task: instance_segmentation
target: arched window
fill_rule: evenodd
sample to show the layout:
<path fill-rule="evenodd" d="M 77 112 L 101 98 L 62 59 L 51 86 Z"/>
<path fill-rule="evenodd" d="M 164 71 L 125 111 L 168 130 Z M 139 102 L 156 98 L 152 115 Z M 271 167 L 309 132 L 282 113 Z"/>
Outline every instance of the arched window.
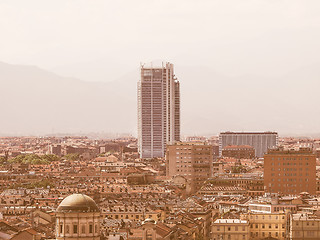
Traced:
<path fill-rule="evenodd" d="M 69 234 L 70 232 L 70 230 L 69 225 L 66 225 L 66 234 Z"/>
<path fill-rule="evenodd" d="M 85 225 L 82 225 L 81 229 L 81 233 L 83 233 L 84 235 L 85 231 Z"/>

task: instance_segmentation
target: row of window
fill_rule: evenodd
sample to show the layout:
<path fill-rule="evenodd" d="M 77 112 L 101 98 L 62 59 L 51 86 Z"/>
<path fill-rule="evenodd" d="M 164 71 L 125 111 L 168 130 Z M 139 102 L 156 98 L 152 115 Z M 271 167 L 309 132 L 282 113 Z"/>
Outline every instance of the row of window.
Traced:
<path fill-rule="evenodd" d="M 240 228 L 237 226 L 233 227 L 229 226 L 228 228 L 227 226 L 227 231 L 233 231 L 231 230 L 238 231 L 241 229 L 241 228 Z M 242 231 L 246 231 L 245 226 L 242 226 L 242 227 Z M 215 230 L 220 231 L 220 226 L 217 226 L 217 229 Z"/>
<path fill-rule="evenodd" d="M 227 240 L 231 239 L 231 235 L 223 236 L 225 235 L 219 235 L 218 233 L 217 237 L 213 237 L 214 240 L 229 239 Z M 242 239 L 245 240 L 246 239 L 246 235 L 242 235 Z"/>
<path fill-rule="evenodd" d="M 273 215 L 268 215 L 268 218 L 269 220 L 274 219 L 278 220 L 279 218 L 279 216 L 278 215 L 272 216 Z M 255 217 L 256 220 L 260 219 L 260 217 L 261 216 L 257 215 Z M 264 221 L 265 217 L 264 214 L 263 216 L 262 214 L 261 219 L 263 219 Z M 250 219 L 254 219 L 254 215 L 253 217 L 251 214 Z M 285 216 L 281 216 L 281 219 L 285 219 Z"/>
<path fill-rule="evenodd" d="M 286 165 L 293 165 L 294 166 L 298 164 L 295 162 L 289 163 L 285 163 L 284 161 L 283 165 L 285 166 Z M 300 167 L 302 165 L 304 164 L 301 162 L 299 162 Z M 276 164 L 272 162 L 271 165 L 273 166 Z M 278 166 L 281 166 L 281 164 L 279 161 Z M 307 161 L 305 165 L 309 165 L 309 164 Z"/>
<path fill-rule="evenodd" d="M 65 227 L 65 234 L 76 234 L 78 233 L 78 224 L 71 224 L 73 225 L 66 224 Z M 88 234 L 92 234 L 95 229 L 95 233 L 99 232 L 98 231 L 98 225 L 96 224 L 94 228 L 93 224 L 89 224 Z M 86 234 L 86 225 L 81 225 L 81 234 Z M 59 234 L 63 234 L 64 230 L 64 225 L 62 224 L 60 224 Z M 72 227 L 72 233 L 70 231 L 71 225 Z"/>
<path fill-rule="evenodd" d="M 284 158 L 281 159 L 280 157 L 276 159 L 273 157 L 272 156 L 272 160 L 302 160 L 304 159 L 300 157 L 301 158 L 294 158 L 296 157 L 292 158 L 288 158 L 290 157 Z M 307 157 L 304 158 L 305 160 L 309 160 L 309 158 Z"/>
<path fill-rule="evenodd" d="M 268 235 L 269 237 L 273 237 L 271 236 L 273 235 L 274 237 L 279 237 L 279 233 L 277 232 L 274 233 L 274 235 L 271 233 L 273 232 L 269 232 Z M 251 232 L 251 237 L 258 237 L 259 235 L 259 233 L 257 232 L 255 233 Z M 266 233 L 264 232 L 261 233 L 262 237 L 266 237 Z M 283 233 L 282 231 L 282 237 L 286 236 L 285 235 L 284 231 Z"/>
<path fill-rule="evenodd" d="M 282 225 L 282 229 L 286 228 L 285 227 L 285 225 L 283 224 L 279 224 L 280 225 L 277 224 L 262 224 L 261 226 L 263 229 L 267 227 L 265 226 L 267 225 L 270 230 L 272 227 L 272 225 L 274 225 L 274 226 L 277 230 L 279 227 L 279 225 L 281 226 Z M 250 228 L 254 228 L 255 225 L 255 228 L 258 228 L 259 224 L 252 224 L 251 223 Z"/>
<path fill-rule="evenodd" d="M 283 168 L 283 171 L 297 171 L 297 168 Z M 308 171 L 309 169 L 308 168 L 302 169 L 304 168 L 299 168 L 299 171 L 304 171 L 302 170 Z M 270 169 L 273 171 L 279 170 L 277 171 L 281 171 L 281 168 L 276 169 L 274 168 Z"/>

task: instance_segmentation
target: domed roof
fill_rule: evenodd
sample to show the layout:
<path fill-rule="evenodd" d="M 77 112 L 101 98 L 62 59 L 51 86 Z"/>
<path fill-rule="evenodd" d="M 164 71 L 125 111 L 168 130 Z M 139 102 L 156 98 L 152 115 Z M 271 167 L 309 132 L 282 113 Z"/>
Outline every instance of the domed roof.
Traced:
<path fill-rule="evenodd" d="M 143 223 L 144 224 L 151 223 L 152 224 L 156 224 L 156 221 L 152 219 L 148 218 L 144 220 Z"/>
<path fill-rule="evenodd" d="M 60 204 L 57 209 L 56 212 L 100 212 L 100 211 L 94 200 L 88 196 L 83 194 L 72 194 L 64 199 Z"/>

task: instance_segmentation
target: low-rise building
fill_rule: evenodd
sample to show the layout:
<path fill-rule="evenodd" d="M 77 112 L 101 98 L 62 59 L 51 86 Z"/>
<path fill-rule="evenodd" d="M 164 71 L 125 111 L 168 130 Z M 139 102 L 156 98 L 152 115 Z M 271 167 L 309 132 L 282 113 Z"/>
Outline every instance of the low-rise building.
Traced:
<path fill-rule="evenodd" d="M 288 216 L 285 212 L 279 213 L 265 213 L 249 212 L 249 213 L 242 216 L 242 217 L 250 222 L 250 239 L 254 240 L 257 239 L 273 238 L 277 239 L 282 240 L 286 239 L 287 235 L 287 228 Z"/>
<path fill-rule="evenodd" d="M 211 239 L 216 240 L 224 239 L 231 240 L 249 240 L 249 224 L 247 220 L 233 219 L 217 219 L 212 225 L 212 235 Z"/>

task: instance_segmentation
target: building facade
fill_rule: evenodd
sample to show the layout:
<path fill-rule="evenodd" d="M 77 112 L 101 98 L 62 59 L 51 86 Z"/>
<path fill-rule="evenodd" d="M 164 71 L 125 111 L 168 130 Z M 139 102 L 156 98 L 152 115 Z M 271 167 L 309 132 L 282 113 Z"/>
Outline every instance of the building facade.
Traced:
<path fill-rule="evenodd" d="M 180 141 L 180 86 L 178 81 L 174 74 L 174 66 L 170 63 L 166 63 L 166 65 L 159 68 L 141 66 L 141 78 L 138 84 L 138 148 L 141 158 L 145 158 L 164 157 L 165 154 L 166 144 L 172 144 L 177 141 Z"/>
<path fill-rule="evenodd" d="M 251 159 L 255 158 L 255 150 L 252 146 L 246 145 L 228 145 L 230 146 L 226 146 L 222 151 L 222 155 L 223 157 L 227 157 L 239 159 Z"/>
<path fill-rule="evenodd" d="M 100 211 L 94 200 L 86 195 L 82 194 L 72 194 L 64 199 L 57 208 L 56 213 L 56 240 L 70 240 L 74 239 L 93 240 L 100 240 Z"/>
<path fill-rule="evenodd" d="M 296 195 L 302 192 L 307 192 L 310 194 L 316 194 L 316 157 L 311 148 L 301 148 L 298 150 L 289 150 L 282 148 L 276 148 L 268 151 L 264 158 L 264 184 L 266 192 L 275 193 L 292 194 Z"/>
<path fill-rule="evenodd" d="M 217 219 L 212 225 L 212 235 L 211 239 L 216 240 L 249 240 L 249 224 L 247 220 L 233 219 Z"/>
<path fill-rule="evenodd" d="M 211 175 L 211 170 L 213 157 L 211 145 L 203 143 L 189 143 L 182 142 L 167 146 L 166 157 L 166 168 L 167 176 L 174 176 L 178 175 L 183 176 L 191 182 L 193 190 L 198 190 L 202 185 Z"/>
<path fill-rule="evenodd" d="M 219 136 L 219 149 L 220 157 L 222 154 L 222 149 L 229 145 L 248 145 L 254 147 L 256 156 L 260 158 L 263 157 L 264 153 L 266 153 L 269 148 L 272 148 L 278 145 L 278 134 L 275 132 L 222 132 Z"/>
<path fill-rule="evenodd" d="M 290 239 L 297 240 L 304 240 L 308 239 L 313 240 L 320 239 L 320 219 L 318 218 L 312 218 L 307 215 L 309 214 L 303 214 L 299 213 L 301 214 L 292 214 L 290 218 L 291 218 L 290 225 Z"/>
<path fill-rule="evenodd" d="M 276 239 L 283 240 L 287 239 L 287 228 L 288 218 L 287 214 L 283 212 L 281 213 L 264 213 L 260 212 L 262 213 L 248 213 L 247 218 L 247 219 L 250 223 L 250 239 L 254 240 L 255 239 Z"/>

